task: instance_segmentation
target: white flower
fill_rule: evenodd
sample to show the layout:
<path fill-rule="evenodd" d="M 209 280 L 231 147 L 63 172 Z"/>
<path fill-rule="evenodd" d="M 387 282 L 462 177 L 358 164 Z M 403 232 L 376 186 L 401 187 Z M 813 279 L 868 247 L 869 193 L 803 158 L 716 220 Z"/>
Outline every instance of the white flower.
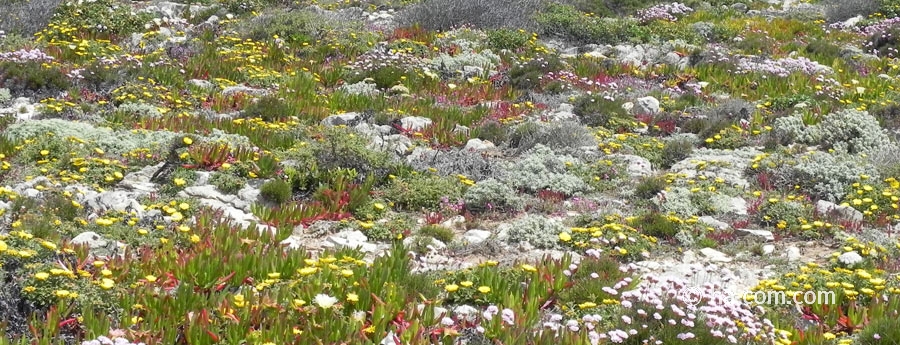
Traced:
<path fill-rule="evenodd" d="M 852 266 L 863 261 L 863 259 L 860 254 L 855 251 L 850 251 L 852 252 L 847 252 L 842 254 L 838 257 L 838 261 L 843 264 L 848 266 Z"/>
<path fill-rule="evenodd" d="M 357 312 L 353 312 L 351 318 L 355 321 L 363 323 L 366 319 L 366 312 L 364 311 L 355 311 Z"/>
<path fill-rule="evenodd" d="M 315 296 L 314 301 L 320 308 L 327 309 L 332 307 L 338 302 L 337 298 L 324 294 L 319 294 Z"/>

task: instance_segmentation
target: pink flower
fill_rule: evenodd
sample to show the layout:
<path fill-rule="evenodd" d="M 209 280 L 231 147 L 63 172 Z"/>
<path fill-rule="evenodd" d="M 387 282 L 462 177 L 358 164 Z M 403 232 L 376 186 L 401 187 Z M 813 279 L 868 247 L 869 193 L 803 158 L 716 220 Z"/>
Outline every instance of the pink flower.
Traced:
<path fill-rule="evenodd" d="M 514 323 L 515 318 L 513 310 L 506 308 L 507 309 L 503 309 L 501 313 L 503 321 L 508 324 L 513 325 Z"/>
<path fill-rule="evenodd" d="M 681 333 L 676 336 L 681 340 L 684 340 L 691 339 L 695 338 L 695 335 L 693 333 L 687 332 L 689 333 Z"/>

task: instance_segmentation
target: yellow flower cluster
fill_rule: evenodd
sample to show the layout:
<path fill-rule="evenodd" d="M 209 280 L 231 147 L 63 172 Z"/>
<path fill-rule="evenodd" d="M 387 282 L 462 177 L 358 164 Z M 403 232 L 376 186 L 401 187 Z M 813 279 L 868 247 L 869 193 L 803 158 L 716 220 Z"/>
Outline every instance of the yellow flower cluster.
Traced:
<path fill-rule="evenodd" d="M 846 196 L 842 205 L 852 207 L 862 212 L 867 218 L 876 219 L 879 217 L 895 221 L 900 219 L 900 181 L 893 177 L 884 180 L 882 185 L 866 183 L 869 176 L 864 175 L 859 178 L 864 182 L 856 182 L 851 186 L 855 189 Z"/>

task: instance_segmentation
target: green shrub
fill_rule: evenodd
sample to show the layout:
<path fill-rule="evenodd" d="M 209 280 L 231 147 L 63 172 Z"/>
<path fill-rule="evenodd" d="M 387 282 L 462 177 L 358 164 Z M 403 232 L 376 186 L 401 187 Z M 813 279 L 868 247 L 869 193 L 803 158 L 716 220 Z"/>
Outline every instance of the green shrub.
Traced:
<path fill-rule="evenodd" d="M 606 17 L 621 17 L 629 15 L 633 15 L 639 10 L 649 7 L 658 3 L 658 0 L 575 0 L 574 3 L 577 9 L 586 13 L 592 13 L 597 16 Z"/>
<path fill-rule="evenodd" d="M 58 97 L 60 93 L 72 86 L 72 85 L 65 73 L 57 68 L 44 68 L 41 62 L 36 61 L 21 63 L 17 63 L 4 61 L 0 63 L 0 87 L 8 88 L 13 95 L 20 96 L 30 97 L 38 99 L 50 97 Z"/>
<path fill-rule="evenodd" d="M 839 57 L 842 50 L 840 46 L 836 45 L 825 39 L 815 39 L 810 41 L 805 48 L 806 53 L 807 53 L 817 61 L 823 64 L 830 65 L 834 59 Z"/>
<path fill-rule="evenodd" d="M 160 185 L 160 193 L 169 196 L 173 196 L 179 192 L 192 185 L 197 180 L 197 175 L 195 171 L 187 169 L 178 166 L 167 180 L 164 183 Z M 183 184 L 176 183 L 184 181 Z"/>
<path fill-rule="evenodd" d="M 370 241 L 383 241 L 396 238 L 400 235 L 408 233 L 414 224 L 412 220 L 405 216 L 397 216 L 392 218 L 385 222 L 381 222 L 377 223 L 371 228 L 364 230 L 363 231 Z"/>
<path fill-rule="evenodd" d="M 896 0 L 881 0 L 877 2 L 881 3 L 877 12 L 882 14 L 884 18 L 892 18 L 900 16 L 900 1 Z M 873 0 L 866 0 L 862 2 L 867 3 L 862 6 L 865 10 L 869 8 L 868 2 L 876 2 Z M 849 5 L 854 3 L 848 3 Z"/>
<path fill-rule="evenodd" d="M 680 138 L 678 139 L 668 140 L 665 145 L 662 151 L 662 162 L 661 167 L 664 169 L 668 169 L 674 164 L 687 158 L 693 153 L 694 147 L 694 143 L 690 140 L 686 138 Z"/>
<path fill-rule="evenodd" d="M 377 87 L 381 89 L 386 89 L 398 85 L 400 85 L 404 78 L 409 78 L 410 74 L 403 67 L 395 66 L 388 66 L 386 67 L 382 67 L 368 73 L 364 78 L 372 78 Z"/>
<path fill-rule="evenodd" d="M 637 222 L 635 227 L 639 228 L 643 234 L 659 238 L 666 239 L 673 238 L 678 232 L 682 230 L 682 226 L 679 220 L 674 220 L 667 216 L 658 212 L 648 212 L 639 217 L 636 221 Z"/>
<path fill-rule="evenodd" d="M 893 339 L 900 339 L 900 319 L 891 313 L 898 308 L 897 296 L 889 296 L 886 301 L 878 300 L 872 304 L 882 304 L 877 307 L 869 307 L 878 310 L 881 314 L 886 312 L 889 314 L 874 315 L 869 317 L 869 323 L 859 331 L 858 339 L 859 345 L 880 345 L 886 343 L 885 339 L 892 339 L 886 341 L 889 343 L 896 343 Z M 895 13 L 900 13 L 900 9 L 897 9 Z M 897 17 L 897 14 L 892 15 Z"/>
<path fill-rule="evenodd" d="M 260 195 L 263 199 L 276 204 L 283 204 L 292 198 L 292 189 L 290 184 L 283 180 L 277 178 L 263 184 L 260 188 Z"/>
<path fill-rule="evenodd" d="M 705 40 L 696 30 L 689 26 L 680 23 L 661 20 L 657 20 L 645 25 L 646 30 L 642 30 L 637 28 L 631 28 L 631 29 L 648 36 L 639 40 L 643 42 L 654 40 L 662 42 L 666 42 L 676 40 L 680 40 L 689 44 L 699 44 Z"/>
<path fill-rule="evenodd" d="M 724 149 L 733 150 L 745 146 L 748 140 L 747 131 L 735 129 L 730 127 L 724 129 L 713 135 L 705 140 L 705 147 L 713 149 Z"/>
<path fill-rule="evenodd" d="M 508 73 L 510 80 L 510 85 L 519 90 L 535 90 L 539 88 L 541 78 L 548 73 L 560 71 L 565 67 L 558 57 L 554 56 L 540 56 L 525 63 L 517 64 L 510 68 Z"/>
<path fill-rule="evenodd" d="M 243 116 L 249 118 L 260 118 L 268 122 L 275 121 L 293 116 L 297 114 L 295 110 L 290 104 L 274 96 L 265 96 L 254 102 L 252 102 L 243 112 Z"/>
<path fill-rule="evenodd" d="M 500 175 L 500 168 L 497 159 L 473 150 L 457 149 L 450 150 L 430 150 L 409 157 L 409 162 L 412 167 L 418 170 L 429 170 L 434 169 L 436 173 L 445 176 L 455 176 L 462 175 L 476 182 L 485 180 Z"/>
<path fill-rule="evenodd" d="M 367 203 L 355 209 L 351 210 L 355 218 L 363 220 L 375 220 L 380 219 L 389 209 L 389 202 L 379 199 L 374 199 L 367 202 Z"/>
<path fill-rule="evenodd" d="M 893 0 L 870 0 L 854 1 L 832 0 L 827 0 L 822 2 L 824 6 L 824 15 L 828 23 L 840 22 L 860 15 L 865 18 L 876 12 L 880 12 L 886 16 L 885 18 L 890 18 L 894 17 L 890 5 L 897 2 Z"/>
<path fill-rule="evenodd" d="M 811 106 L 814 100 L 811 96 L 806 94 L 798 93 L 799 94 L 786 95 L 782 95 L 774 97 L 768 100 L 771 104 L 768 108 L 773 111 L 784 111 L 793 109 L 797 104 L 804 103 Z"/>
<path fill-rule="evenodd" d="M 613 45 L 628 42 L 642 43 L 651 39 L 649 26 L 640 25 L 638 21 L 630 17 L 613 19 L 607 18 L 587 17 L 581 11 L 570 5 L 553 4 L 536 16 L 536 20 L 545 35 L 557 36 L 569 39 L 582 44 L 609 44 Z"/>
<path fill-rule="evenodd" d="M 228 10 L 228 12 L 236 14 L 245 14 L 253 12 L 257 12 L 269 6 L 280 4 L 285 5 L 292 4 L 287 0 L 218 0 L 222 7 Z"/>
<path fill-rule="evenodd" d="M 12 100 L 12 96 L 9 89 L 5 88 L 0 88 L 0 107 L 5 107 Z"/>
<path fill-rule="evenodd" d="M 515 148 L 520 152 L 528 151 L 538 145 L 542 145 L 554 150 L 566 151 L 572 149 L 578 149 L 585 146 L 593 146 L 597 144 L 594 135 L 590 129 L 574 121 L 562 121 L 560 122 L 541 123 L 539 122 L 526 122 L 515 127 L 510 136 L 509 145 L 511 148 Z"/>
<path fill-rule="evenodd" d="M 571 156 L 557 154 L 551 149 L 542 145 L 536 145 L 534 148 L 524 153 L 519 160 L 504 163 L 504 170 L 507 174 L 502 181 L 514 189 L 534 193 L 546 190 L 562 193 L 568 196 L 578 195 L 591 190 L 590 186 L 586 183 L 575 173 L 576 167 L 582 164 L 577 158 Z"/>
<path fill-rule="evenodd" d="M 886 130 L 882 128 L 877 119 L 867 112 L 853 109 L 849 109 L 826 114 L 817 125 L 805 125 L 802 118 L 798 115 L 788 116 L 776 119 L 774 123 L 775 131 L 789 138 L 793 138 L 797 142 L 810 145 L 819 145 L 825 149 L 831 148 L 838 152 L 849 153 L 864 153 L 868 154 L 883 151 L 897 150 L 897 144 L 892 142 Z"/>
<path fill-rule="evenodd" d="M 528 29 L 533 27 L 532 15 L 542 7 L 545 1 L 539 0 L 501 0 L 488 2 L 477 0 L 426 0 L 407 8 L 398 19 L 401 26 L 412 26 L 417 24 L 426 30 L 445 31 L 468 24 L 480 28 L 497 28 Z"/>
<path fill-rule="evenodd" d="M 619 161 L 608 159 L 603 159 L 587 164 L 576 166 L 572 168 L 574 174 L 578 175 L 584 181 L 596 191 L 606 191 L 620 188 L 624 178 L 628 176 L 626 173 L 626 169 Z"/>
<path fill-rule="evenodd" d="M 526 242 L 540 249 L 554 249 L 560 247 L 559 240 L 559 234 L 568 230 L 560 221 L 546 218 L 539 215 L 529 214 L 513 222 L 508 234 L 510 242 Z"/>
<path fill-rule="evenodd" d="M 481 212 L 490 210 L 497 211 L 516 211 L 521 210 L 524 205 L 524 200 L 517 195 L 516 191 L 509 186 L 492 178 L 477 183 L 467 190 L 463 198 L 465 202 L 466 209 L 473 212 Z"/>
<path fill-rule="evenodd" d="M 623 120 L 631 117 L 622 106 L 624 102 L 616 100 L 612 100 L 596 95 L 585 95 L 577 99 L 575 103 L 573 112 L 580 118 L 582 123 L 591 127 L 606 126 L 610 124 L 612 120 Z"/>
<path fill-rule="evenodd" d="M 438 225 L 427 225 L 420 228 L 418 235 L 427 236 L 436 239 L 444 243 L 449 243 L 453 241 L 455 234 L 453 230 L 449 228 Z"/>
<path fill-rule="evenodd" d="M 30 36 L 47 26 L 62 0 L 10 0 L 0 2 L 0 13 L 4 13 L 0 18 L 0 31 L 4 31 L 8 34 L 15 34 L 23 36 Z"/>
<path fill-rule="evenodd" d="M 733 122 L 728 117 L 720 115 L 716 113 L 714 113 L 701 117 L 695 117 L 688 120 L 682 125 L 682 132 L 697 134 L 698 137 L 705 138 L 711 137 L 720 131 L 731 126 Z"/>
<path fill-rule="evenodd" d="M 237 176 L 233 174 L 225 172 L 220 172 L 213 174 L 210 178 L 209 183 L 215 186 L 220 191 L 227 194 L 236 194 L 239 190 L 243 188 L 247 181 L 244 177 Z"/>
<path fill-rule="evenodd" d="M 244 37 L 257 41 L 267 41 L 271 39 L 276 35 L 287 43 L 293 45 L 305 43 L 312 43 L 324 38 L 324 34 L 328 27 L 326 20 L 311 12 L 303 10 L 295 10 L 293 11 L 275 11 L 271 13 L 267 13 L 246 22 L 246 25 L 240 29 L 244 33 Z"/>
<path fill-rule="evenodd" d="M 475 128 L 474 130 L 476 138 L 492 142 L 493 143 L 498 146 L 507 142 L 509 138 L 509 134 L 507 128 L 500 123 L 492 120 L 484 123 Z"/>
<path fill-rule="evenodd" d="M 526 44 L 531 40 L 531 34 L 523 30 L 515 30 L 502 28 L 502 29 L 493 30 L 487 32 L 488 40 L 488 46 L 492 49 L 498 51 L 505 49 L 512 51 L 515 51 L 526 46 Z"/>
<path fill-rule="evenodd" d="M 667 190 L 664 200 L 655 199 L 654 201 L 662 211 L 684 217 L 711 215 L 712 216 L 727 213 L 732 211 L 731 197 L 724 191 L 711 191 L 705 188 L 700 188 L 700 190 L 693 190 L 683 187 L 675 187 Z"/>
<path fill-rule="evenodd" d="M 456 178 L 431 175 L 418 174 L 394 179 L 385 190 L 385 194 L 388 199 L 394 202 L 397 207 L 408 210 L 435 209 L 440 205 L 441 198 L 446 197 L 451 200 L 456 200 L 462 197 L 464 185 Z"/>
<path fill-rule="evenodd" d="M 649 176 L 641 179 L 639 183 L 636 185 L 634 195 L 641 199 L 650 199 L 656 197 L 657 194 L 662 191 L 666 188 L 666 181 L 665 177 L 661 176 Z"/>
<path fill-rule="evenodd" d="M 796 156 L 780 153 L 769 155 L 763 159 L 757 164 L 759 168 L 757 173 L 764 172 L 770 175 L 769 180 L 774 182 L 775 187 L 784 190 L 794 190 L 797 185 L 800 191 L 807 194 L 814 199 L 823 199 L 833 202 L 839 202 L 847 192 L 850 185 L 861 180 L 860 175 L 867 175 L 875 181 L 879 178 L 877 169 L 869 162 L 858 157 L 845 154 L 834 154 L 818 151 L 814 151 Z"/>
<path fill-rule="evenodd" d="M 317 129 L 309 134 L 318 138 L 308 142 L 302 142 L 283 153 L 283 160 L 292 160 L 297 162 L 297 166 L 301 166 L 306 168 L 294 170 L 298 173 L 297 181 L 303 181 L 295 184 L 296 189 L 313 190 L 328 176 L 330 171 L 334 171 L 338 169 L 353 170 L 357 173 L 356 183 L 362 183 L 367 176 L 372 175 L 376 177 L 376 184 L 385 181 L 390 174 L 399 175 L 409 168 L 393 159 L 389 153 L 372 150 L 367 147 L 368 141 L 366 137 L 358 135 L 346 128 L 330 127 L 332 128 Z"/>
<path fill-rule="evenodd" d="M 786 200 L 778 198 L 769 198 L 760 205 L 758 214 L 756 216 L 759 223 L 769 226 L 777 226 L 780 222 L 784 222 L 788 228 L 794 228 L 801 225 L 801 220 L 809 220 L 812 214 L 810 209 L 801 202 L 792 200 Z"/>
<path fill-rule="evenodd" d="M 57 10 L 53 18 L 53 23 L 68 23 L 66 26 L 78 28 L 80 31 L 92 34 L 107 34 L 121 37 L 144 30 L 144 24 L 150 22 L 152 15 L 147 12 L 136 11 L 129 5 L 116 0 L 96 0 L 94 1 L 69 1 L 62 4 Z"/>

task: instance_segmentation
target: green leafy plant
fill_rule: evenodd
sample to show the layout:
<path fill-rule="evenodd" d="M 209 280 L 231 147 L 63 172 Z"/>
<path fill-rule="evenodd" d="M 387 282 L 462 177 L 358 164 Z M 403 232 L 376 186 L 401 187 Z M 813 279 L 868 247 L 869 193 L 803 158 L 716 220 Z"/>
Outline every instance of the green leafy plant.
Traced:
<path fill-rule="evenodd" d="M 246 178 L 238 176 L 225 172 L 219 172 L 213 174 L 210 178 L 209 182 L 213 185 L 220 191 L 227 194 L 236 194 L 247 182 Z"/>
<path fill-rule="evenodd" d="M 278 204 L 282 204 L 290 200 L 292 194 L 291 185 L 281 179 L 276 178 L 263 184 L 260 188 L 260 196 L 266 200 Z"/>
<path fill-rule="evenodd" d="M 439 225 L 426 225 L 419 229 L 418 234 L 422 236 L 425 236 L 439 240 L 445 243 L 449 243 L 452 242 L 455 236 L 453 230 Z"/>

